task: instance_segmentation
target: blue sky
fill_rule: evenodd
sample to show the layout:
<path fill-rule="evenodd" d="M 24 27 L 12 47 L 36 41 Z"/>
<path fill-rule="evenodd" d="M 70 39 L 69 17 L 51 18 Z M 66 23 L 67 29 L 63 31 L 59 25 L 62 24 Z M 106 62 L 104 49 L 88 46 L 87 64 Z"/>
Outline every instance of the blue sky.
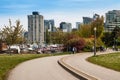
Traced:
<path fill-rule="evenodd" d="M 75 26 L 75 22 L 82 22 L 82 18 L 83 16 L 92 17 L 93 14 L 96 13 L 102 15 L 106 15 L 104 14 L 110 10 L 120 10 L 120 0 L 0 0 L 0 25 L 1 29 L 4 25 L 8 25 L 8 19 L 11 19 L 14 26 L 15 20 L 19 19 L 24 28 L 27 30 L 27 15 L 33 14 L 32 13 L 33 11 L 37 11 L 41 13 L 40 14 L 44 16 L 45 19 L 55 19 L 56 26 L 58 27 L 60 22 L 62 21 L 71 22 L 74 28 Z"/>

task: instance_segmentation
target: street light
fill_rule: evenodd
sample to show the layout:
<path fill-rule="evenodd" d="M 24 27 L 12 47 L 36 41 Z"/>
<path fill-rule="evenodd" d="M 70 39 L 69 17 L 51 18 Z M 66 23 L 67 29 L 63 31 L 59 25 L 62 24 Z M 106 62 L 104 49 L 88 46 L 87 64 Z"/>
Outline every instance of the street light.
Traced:
<path fill-rule="evenodd" d="M 94 56 L 96 56 L 96 30 L 97 30 L 95 26 L 94 28 Z"/>

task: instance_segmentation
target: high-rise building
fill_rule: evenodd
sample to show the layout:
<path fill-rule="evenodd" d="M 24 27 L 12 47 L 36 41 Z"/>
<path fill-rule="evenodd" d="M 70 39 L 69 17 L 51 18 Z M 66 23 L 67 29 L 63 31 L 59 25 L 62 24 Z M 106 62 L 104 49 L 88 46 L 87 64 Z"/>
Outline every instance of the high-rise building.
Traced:
<path fill-rule="evenodd" d="M 80 29 L 80 25 L 83 23 L 79 22 L 76 22 L 76 29 Z"/>
<path fill-rule="evenodd" d="M 72 30 L 72 24 L 71 23 L 61 22 L 60 25 L 60 29 L 64 32 L 71 32 Z"/>
<path fill-rule="evenodd" d="M 26 30 L 23 34 L 25 40 L 28 40 L 28 32 Z"/>
<path fill-rule="evenodd" d="M 31 43 L 36 43 L 40 45 L 40 46 L 43 45 L 44 41 L 44 19 L 42 15 L 38 15 L 40 14 L 37 12 L 33 12 L 32 15 L 28 15 L 28 42 Z"/>
<path fill-rule="evenodd" d="M 97 14 L 95 14 L 94 13 L 93 18 L 87 17 L 83 17 L 83 24 L 89 24 L 101 16 Z"/>
<path fill-rule="evenodd" d="M 112 31 L 116 26 L 120 27 L 120 10 L 111 10 L 113 11 L 108 11 L 106 14 L 105 28 L 106 31 Z"/>
<path fill-rule="evenodd" d="M 47 28 L 49 32 L 55 32 L 54 27 L 55 29 L 55 25 L 54 20 L 44 20 L 44 26 L 46 31 Z"/>
<path fill-rule="evenodd" d="M 44 35 L 45 42 L 46 44 L 47 36 L 47 29 L 48 31 L 49 32 L 56 32 L 55 28 L 55 24 L 53 19 L 49 20 L 44 20 L 44 32 L 45 30 Z M 51 33 L 50 34 L 50 39 L 51 37 Z M 50 42 L 51 44 L 51 39 Z"/>
<path fill-rule="evenodd" d="M 93 20 L 93 18 L 87 17 L 83 17 L 83 24 L 90 24 Z"/>

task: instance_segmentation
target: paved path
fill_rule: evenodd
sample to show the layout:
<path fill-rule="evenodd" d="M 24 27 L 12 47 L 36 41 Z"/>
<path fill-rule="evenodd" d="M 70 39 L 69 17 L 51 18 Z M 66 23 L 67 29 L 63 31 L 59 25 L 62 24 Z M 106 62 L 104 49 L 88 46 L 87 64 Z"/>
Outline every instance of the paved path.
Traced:
<path fill-rule="evenodd" d="M 80 80 L 76 78 L 75 77 L 65 70 L 57 63 L 58 59 L 62 58 L 63 57 L 65 56 L 55 56 L 53 57 L 48 57 L 36 59 L 25 62 L 19 65 L 14 69 L 13 69 L 8 78 L 8 80 Z"/>
<path fill-rule="evenodd" d="M 102 67 L 96 65 L 91 63 L 87 62 L 85 59 L 93 55 L 93 53 L 85 53 L 87 54 L 83 53 L 79 53 L 81 54 L 72 55 L 68 57 L 65 58 L 64 62 L 69 65 L 76 69 L 81 71 L 98 79 L 99 80 L 120 80 L 120 72 L 119 72 L 112 70 Z M 110 51 L 108 52 L 107 53 L 112 52 Z M 106 54 L 104 53 L 100 53 L 103 54 Z M 97 53 L 97 54 L 101 54 L 99 53 Z"/>

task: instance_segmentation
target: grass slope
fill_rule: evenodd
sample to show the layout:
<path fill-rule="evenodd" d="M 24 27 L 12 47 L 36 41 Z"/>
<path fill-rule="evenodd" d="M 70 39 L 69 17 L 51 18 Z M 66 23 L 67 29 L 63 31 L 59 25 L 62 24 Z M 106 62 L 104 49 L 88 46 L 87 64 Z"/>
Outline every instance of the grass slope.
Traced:
<path fill-rule="evenodd" d="M 120 71 L 120 53 L 113 53 L 109 54 L 100 55 L 93 57 L 95 56 L 90 57 L 87 59 L 88 61 L 98 65 L 103 66 L 107 68 L 112 69 L 118 71 Z"/>

